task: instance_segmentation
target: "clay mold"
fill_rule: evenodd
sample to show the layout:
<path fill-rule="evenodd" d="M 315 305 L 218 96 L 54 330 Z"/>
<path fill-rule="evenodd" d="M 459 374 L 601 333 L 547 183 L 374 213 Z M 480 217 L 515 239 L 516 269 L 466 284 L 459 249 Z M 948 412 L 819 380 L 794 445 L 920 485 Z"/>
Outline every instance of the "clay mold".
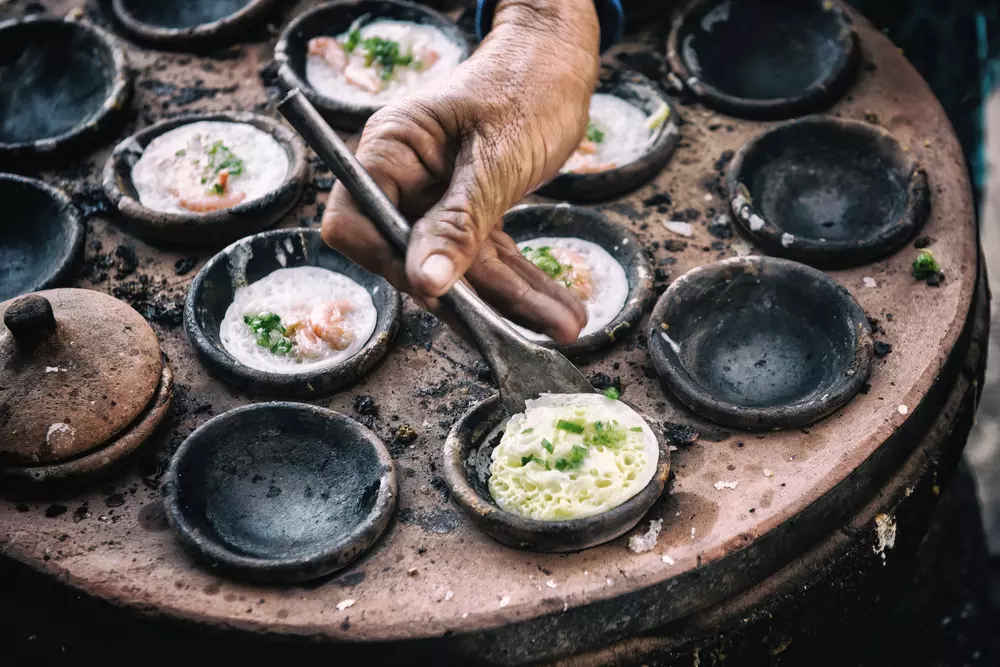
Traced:
<path fill-rule="evenodd" d="M 498 444 L 508 416 L 500 401 L 499 395 L 495 395 L 471 408 L 453 427 L 444 446 L 444 475 L 452 498 L 482 531 L 495 540 L 511 547 L 533 551 L 558 553 L 577 551 L 602 544 L 626 533 L 638 523 L 663 492 L 670 466 L 669 448 L 657 424 L 649 422 L 656 433 L 660 448 L 659 462 L 652 480 L 635 496 L 615 508 L 591 517 L 562 521 L 541 521 L 526 518 L 500 509 L 494 501 L 488 487 L 493 450 Z"/>
<path fill-rule="evenodd" d="M 927 174 L 915 157 L 888 132 L 869 123 L 829 117 L 814 117 L 780 124 L 754 139 L 740 151 L 729 169 L 727 184 L 731 206 L 738 224 L 761 248 L 772 254 L 818 266 L 845 267 L 861 265 L 898 250 L 922 227 L 931 209 Z"/>
<path fill-rule="evenodd" d="M 422 5 L 398 0 L 340 0 L 320 5 L 303 13 L 290 22 L 283 32 L 276 46 L 274 59 L 279 66 L 278 77 L 286 93 L 298 88 L 330 123 L 345 130 L 357 130 L 363 127 L 368 118 L 380 108 L 382 104 L 361 103 L 331 98 L 316 91 L 306 80 L 306 67 L 308 44 L 311 39 L 322 36 L 336 36 L 347 32 L 355 21 L 364 17 L 368 20 L 390 19 L 432 26 L 442 31 L 450 41 L 460 47 L 462 61 L 470 55 L 470 45 L 463 31 L 445 16 Z"/>
<path fill-rule="evenodd" d="M 679 138 L 679 119 L 676 109 L 658 86 L 641 74 L 623 67 L 613 67 L 604 66 L 596 93 L 616 96 L 636 107 L 650 117 L 666 108 L 669 113 L 661 125 L 652 130 L 652 137 L 643 154 L 633 161 L 602 172 L 588 173 L 562 173 L 537 191 L 541 196 L 570 201 L 599 201 L 612 199 L 636 189 L 657 175 L 670 160 Z"/>
<path fill-rule="evenodd" d="M 209 114 L 187 115 L 162 121 L 141 131 L 118 144 L 104 167 L 103 186 L 105 193 L 120 215 L 124 225 L 147 240 L 169 246 L 221 245 L 262 230 L 275 224 L 291 210 L 301 197 L 309 178 L 309 167 L 305 145 L 295 133 L 280 123 L 267 117 L 243 112 L 222 112 Z M 263 197 L 243 202 L 231 208 L 205 213 L 180 213 L 159 211 L 148 208 L 141 203 L 132 180 L 132 170 L 149 144 L 157 137 L 185 125 L 201 121 L 211 121 L 248 124 L 272 136 L 285 150 L 289 164 L 288 172 L 280 185 Z"/>
<path fill-rule="evenodd" d="M 93 146 L 121 119 L 131 97 L 131 79 L 124 51 L 107 31 L 75 18 L 58 19 L 39 16 L 0 22 L 0 98 L 4 103 L 0 105 L 0 163 L 21 170 L 27 163 L 64 161 L 71 153 Z"/>
<path fill-rule="evenodd" d="M 40 181 L 8 174 L 0 174 L 0 201 L 4 202 L 6 213 L 0 225 L 0 301 L 57 285 L 68 277 L 81 255 L 85 233 L 80 213 L 65 193 Z"/>
<path fill-rule="evenodd" d="M 790 260 L 754 256 L 730 259 L 696 268 L 674 281 L 651 312 L 648 346 L 658 373 L 666 387 L 693 411 L 721 425 L 750 430 L 766 430 L 799 427 L 820 420 L 849 402 L 866 382 L 872 368 L 873 344 L 869 321 L 849 292 L 822 272 Z"/>
<path fill-rule="evenodd" d="M 398 495 L 395 466 L 384 444 L 372 431 L 344 415 L 311 405 L 278 402 L 244 406 L 211 419 L 189 436 L 174 454 L 165 478 L 165 502 L 167 517 L 184 547 L 213 569 L 231 576 L 269 583 L 293 583 L 315 579 L 345 567 L 369 549 L 385 530 L 395 509 Z"/>
<path fill-rule="evenodd" d="M 193 281 L 185 304 L 184 317 L 185 330 L 200 359 L 211 372 L 227 383 L 253 393 L 293 397 L 316 397 L 329 394 L 359 378 L 376 365 L 387 351 L 399 328 L 401 301 L 399 293 L 382 278 L 366 271 L 323 243 L 319 230 L 301 229 L 285 229 L 261 233 L 236 242 L 209 260 Z M 250 368 L 237 360 L 225 349 L 220 338 L 220 327 L 238 287 L 254 283 L 278 269 L 314 266 L 345 275 L 363 287 L 371 296 L 378 315 L 374 332 L 358 353 L 344 360 L 317 370 L 295 373 L 277 373 Z"/>
<path fill-rule="evenodd" d="M 159 0 L 155 3 L 142 0 L 99 0 L 103 10 L 129 38 L 142 44 L 166 49 L 220 47 L 239 41 L 248 29 L 262 22 L 279 3 L 275 0 Z"/>
<path fill-rule="evenodd" d="M 593 353 L 614 344 L 637 327 L 653 296 L 653 271 L 648 259 L 635 235 L 610 221 L 602 214 L 591 209 L 567 204 L 519 206 L 511 210 L 504 216 L 504 231 L 519 243 L 545 237 L 570 237 L 592 242 L 603 248 L 624 268 L 628 284 L 628 293 L 624 306 L 614 319 L 601 329 L 581 337 L 572 344 L 562 345 L 550 340 L 537 342 L 556 349 L 565 355 L 575 357 Z"/>
<path fill-rule="evenodd" d="M 730 114 L 750 118 L 776 118 L 796 116 L 822 108 L 839 98 L 850 85 L 861 59 L 858 38 L 848 13 L 839 3 L 828 0 L 741 2 L 737 0 L 696 0 L 676 16 L 668 41 L 667 56 L 673 71 L 691 91 L 708 105 Z"/>
<path fill-rule="evenodd" d="M 11 487 L 39 484 L 65 483 L 107 471 L 144 442 L 152 434 L 168 412 L 172 397 L 172 372 L 163 360 L 157 337 L 141 315 L 126 304 L 110 296 L 89 290 L 58 289 L 42 291 L 0 303 L 3 325 L 0 329 L 0 404 L 25 406 L 5 416 L 6 427 L 0 439 L 0 481 Z"/>

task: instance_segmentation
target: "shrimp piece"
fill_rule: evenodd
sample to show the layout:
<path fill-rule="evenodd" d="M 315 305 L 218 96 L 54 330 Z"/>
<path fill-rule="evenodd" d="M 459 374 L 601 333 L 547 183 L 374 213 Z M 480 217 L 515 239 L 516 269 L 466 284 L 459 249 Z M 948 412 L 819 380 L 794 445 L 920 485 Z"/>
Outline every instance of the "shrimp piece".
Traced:
<path fill-rule="evenodd" d="M 559 280 L 565 284 L 570 291 L 582 301 L 588 301 L 593 295 L 593 282 L 591 274 L 582 255 L 566 248 L 553 247 L 550 251 L 552 255 L 565 269 L 563 273 L 559 275 Z"/>
<path fill-rule="evenodd" d="M 313 332 L 311 327 L 307 321 L 300 320 L 296 320 L 287 324 L 285 328 L 285 335 L 295 342 L 295 351 L 302 357 L 311 359 L 319 357 L 322 351 L 323 345 Z"/>
<path fill-rule="evenodd" d="M 595 142 L 587 140 L 583 140 L 577 149 L 576 153 L 583 155 L 596 155 L 599 149 L 597 144 Z"/>
<path fill-rule="evenodd" d="M 373 68 L 366 68 L 360 63 L 353 63 L 345 68 L 344 73 L 345 78 L 348 83 L 360 89 L 373 94 L 382 91 L 384 87 L 384 82 Z"/>
<path fill-rule="evenodd" d="M 440 54 L 436 51 L 432 49 L 423 49 L 416 60 L 420 63 L 421 69 L 426 70 L 433 66 L 440 58 Z"/>
<path fill-rule="evenodd" d="M 348 64 L 349 57 L 341 43 L 333 37 L 317 37 L 312 39 L 308 43 L 308 55 L 321 58 L 337 73 L 342 73 Z"/>
<path fill-rule="evenodd" d="M 330 302 L 314 308 L 309 318 L 309 327 L 313 335 L 326 343 L 335 350 L 341 351 L 347 348 L 355 339 L 355 335 L 346 325 L 345 316 L 355 310 L 349 302 Z"/>
<path fill-rule="evenodd" d="M 617 167 L 616 163 L 604 163 L 582 162 L 581 163 L 572 167 L 569 171 L 573 173 L 581 174 L 598 173 L 614 169 Z"/>
<path fill-rule="evenodd" d="M 246 198 L 246 194 L 242 192 L 231 192 L 223 195 L 206 194 L 187 197 L 178 196 L 180 207 L 196 213 L 205 213 L 218 211 L 234 207 L 239 204 Z"/>

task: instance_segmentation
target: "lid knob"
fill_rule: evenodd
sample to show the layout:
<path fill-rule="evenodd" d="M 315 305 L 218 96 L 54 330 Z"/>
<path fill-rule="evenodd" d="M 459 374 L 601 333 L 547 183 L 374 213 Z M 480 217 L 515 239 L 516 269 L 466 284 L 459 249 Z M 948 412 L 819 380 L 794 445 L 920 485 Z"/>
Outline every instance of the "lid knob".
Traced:
<path fill-rule="evenodd" d="M 28 295 L 15 301 L 7 308 L 3 318 L 4 325 L 10 330 L 16 341 L 24 343 L 33 343 L 42 341 L 52 335 L 56 328 L 56 322 L 51 304 L 47 299 L 39 295 Z"/>

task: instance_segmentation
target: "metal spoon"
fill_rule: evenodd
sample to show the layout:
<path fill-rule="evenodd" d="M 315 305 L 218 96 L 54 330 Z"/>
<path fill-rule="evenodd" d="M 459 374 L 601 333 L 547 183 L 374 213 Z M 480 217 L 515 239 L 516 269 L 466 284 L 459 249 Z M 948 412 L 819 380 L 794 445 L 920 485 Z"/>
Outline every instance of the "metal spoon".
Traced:
<path fill-rule="evenodd" d="M 537 398 L 541 393 L 590 393 L 595 391 L 587 379 L 561 354 L 530 341 L 519 334 L 465 284 L 458 282 L 438 301 L 467 328 L 498 382 L 503 406 L 511 416 L 524 412 L 526 401 Z M 408 221 L 394 206 L 356 159 L 338 135 L 333 131 L 299 89 L 294 89 L 276 106 L 286 119 L 331 170 L 377 227 L 401 253 L 405 254 L 411 230 Z"/>

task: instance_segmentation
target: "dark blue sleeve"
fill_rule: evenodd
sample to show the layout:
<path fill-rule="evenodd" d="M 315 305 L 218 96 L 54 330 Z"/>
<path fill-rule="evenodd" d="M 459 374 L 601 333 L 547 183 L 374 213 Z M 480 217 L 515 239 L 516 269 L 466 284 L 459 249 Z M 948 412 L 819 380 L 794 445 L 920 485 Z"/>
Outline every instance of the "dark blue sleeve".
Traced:
<path fill-rule="evenodd" d="M 624 22 L 624 14 L 620 0 L 596 0 L 601 29 L 601 51 L 603 52 L 615 44 L 621 39 Z M 481 39 L 488 33 L 492 25 L 493 14 L 498 0 L 478 0 L 476 16 L 476 25 L 478 34 Z"/>

